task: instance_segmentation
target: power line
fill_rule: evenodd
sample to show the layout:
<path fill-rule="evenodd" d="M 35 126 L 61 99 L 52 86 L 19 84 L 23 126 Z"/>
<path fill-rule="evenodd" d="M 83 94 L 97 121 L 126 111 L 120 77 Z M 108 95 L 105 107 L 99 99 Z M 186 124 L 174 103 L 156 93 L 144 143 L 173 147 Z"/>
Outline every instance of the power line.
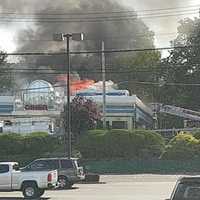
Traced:
<path fill-rule="evenodd" d="M 59 18 L 55 19 L 51 18 L 38 18 L 38 20 L 36 20 L 37 18 L 34 19 L 34 18 L 28 20 L 23 18 L 20 20 L 21 19 L 9 18 L 1 18 L 0 22 L 5 23 L 5 22 L 9 23 L 30 23 L 28 22 L 35 23 L 77 23 L 87 23 L 92 22 L 90 23 L 101 22 L 108 22 L 130 20 L 147 19 L 158 18 L 169 17 L 182 16 L 190 14 L 190 15 L 195 14 L 199 14 L 199 10 L 195 11 L 197 12 L 191 11 L 187 13 L 180 13 L 178 14 L 177 12 L 172 14 L 164 13 L 160 14 L 146 15 L 141 16 L 137 15 L 117 16 L 113 16 L 86 18 L 68 18 L 68 20 L 65 18 Z"/>
<path fill-rule="evenodd" d="M 132 84 L 149 85 L 161 87 L 159 82 L 155 82 L 139 81 L 135 81 L 136 79 L 134 80 L 129 80 L 117 83 L 115 84 L 119 85 L 123 83 L 127 83 L 131 82 Z M 200 84 L 200 83 L 184 83 L 178 82 L 180 83 L 173 83 L 175 82 L 167 83 L 167 82 L 162 85 L 164 86 L 198 86 L 199 88 Z M 11 91 L 11 92 L 15 92 L 30 91 L 34 91 L 44 89 L 49 89 L 50 87 L 46 87 L 45 85 L 45 87 L 29 88 L 16 89 Z M 66 87 L 65 83 L 60 85 L 53 85 L 52 87 L 55 88 Z"/>
<path fill-rule="evenodd" d="M 176 14 L 178 13 L 187 14 L 187 12 L 199 12 L 199 8 L 194 8 L 196 9 L 190 9 L 177 11 L 173 11 L 163 12 L 155 13 L 137 14 L 133 13 L 135 14 L 117 15 L 107 15 L 101 16 L 83 17 L 48 17 L 43 18 L 45 17 L 30 16 L 26 16 L 20 17 L 16 15 L 14 16 L 1 16 L 1 21 L 2 19 L 15 20 L 25 20 L 29 19 L 40 20 L 60 20 L 82 20 L 101 19 L 106 19 L 113 18 L 111 19 L 120 18 L 127 18 L 140 17 L 140 18 L 152 16 L 157 16 L 169 14 Z"/>
<path fill-rule="evenodd" d="M 137 68 L 133 68 L 132 70 L 126 71 L 127 73 L 132 72 L 136 73 L 139 72 L 156 72 L 151 70 L 156 70 L 160 71 L 162 69 L 163 71 L 163 66 L 165 70 L 166 69 L 177 67 L 191 67 L 195 65 L 196 66 L 200 66 L 200 63 L 198 62 L 196 63 L 192 63 L 180 64 L 174 63 L 176 64 L 164 64 L 160 63 L 160 64 L 149 65 L 145 65 L 145 69 L 144 67 L 143 69 L 144 65 L 137 65 L 136 64 Z M 46 68 L 15 68 L 17 67 L 13 68 L 8 66 L 7 68 L 2 67 L 0 74 L 1 72 L 14 71 L 43 71 L 50 72 L 53 70 L 55 70 L 57 72 L 66 72 L 64 68 L 64 63 L 62 67 L 52 67 L 47 66 Z M 113 72 L 113 70 L 117 70 L 117 68 L 120 69 L 116 72 L 125 72 L 119 70 L 124 70 L 127 66 L 129 69 L 129 65 L 122 66 L 116 65 L 106 65 L 106 68 L 107 72 Z M 71 66 L 74 68 L 74 71 L 82 72 L 88 72 L 89 74 L 89 70 L 88 66 L 80 65 L 82 66 L 75 66 Z M 96 71 L 93 70 L 92 72 L 101 72 L 101 66 L 99 65 L 97 66 L 92 66 L 93 69 L 96 69 Z M 33 63 L 23 63 L 24 66 L 26 64 L 29 65 Z M 87 67 L 86 69 L 80 69 L 84 67 L 84 68 Z M 53 65 L 55 66 L 57 64 Z M 54 73 L 53 71 L 52 73 Z"/>
<path fill-rule="evenodd" d="M 33 13 L 24 13 L 26 12 L 21 13 L 14 11 L 9 11 L 1 12 L 0 15 L 31 15 L 35 16 L 39 15 L 43 16 L 58 15 L 78 15 L 82 16 L 87 15 L 95 15 L 112 14 L 130 13 L 138 12 L 136 13 L 145 12 L 154 12 L 161 11 L 176 10 L 192 8 L 196 8 L 200 7 L 200 4 L 196 4 L 198 5 L 184 6 L 174 7 L 162 8 L 154 9 L 136 10 L 123 10 L 107 11 L 96 11 L 80 12 L 66 12 L 68 13 L 61 11 L 63 10 L 52 10 L 48 12 L 50 13 L 44 13 L 46 12 L 40 13 L 35 12 Z"/>
<path fill-rule="evenodd" d="M 169 17 L 184 16 L 189 14 L 192 15 L 200 13 L 197 10 L 197 12 L 178 14 L 180 15 L 175 14 L 171 15 L 164 15 L 148 17 L 140 17 L 134 18 L 132 17 L 116 18 L 101 19 L 97 20 L 96 19 L 86 20 L 82 19 L 84 20 L 43 20 L 39 21 L 35 20 L 18 20 L 6 19 L 2 19 L 1 18 L 0 23 L 48 23 L 58 23 L 56 24 L 65 23 L 98 23 L 111 22 L 115 22 L 126 21 L 142 19 L 146 19 L 161 18 Z"/>
<path fill-rule="evenodd" d="M 169 83 L 167 82 L 162 85 L 167 86 L 200 86 L 200 83 L 179 83 L 181 82 L 177 83 Z M 160 84 L 162 84 L 158 82 L 154 82 L 140 81 L 129 80 L 127 81 L 122 81 L 125 82 L 129 82 L 137 84 L 151 85 L 155 85 L 160 87 Z"/>
<path fill-rule="evenodd" d="M 52 72 L 43 70 L 31 70 L 33 69 L 27 70 L 29 69 L 23 70 L 25 69 L 21 70 L 13 69 L 15 70 L 9 70 L 1 71 L 0 74 L 5 74 L 10 75 L 11 73 L 16 74 L 25 74 L 30 75 L 32 76 L 33 74 L 38 75 L 42 74 L 49 75 L 63 75 L 67 73 L 63 70 L 57 70 Z M 141 71 L 135 70 L 127 70 L 119 71 L 121 70 L 116 70 L 108 69 L 110 70 L 106 70 L 106 74 L 133 74 L 138 75 L 138 73 L 152 73 L 150 74 L 155 75 L 156 72 L 160 72 L 159 71 L 145 70 L 144 71 L 140 70 Z M 75 69 L 77 70 L 73 70 L 78 73 L 95 74 L 102 74 L 102 71 L 100 70 L 79 70 Z M 167 67 L 166 70 L 168 69 Z"/>
<path fill-rule="evenodd" d="M 43 75 L 56 75 L 67 74 L 63 71 L 49 72 L 47 70 L 46 72 L 44 71 L 40 72 L 42 71 L 35 72 L 37 71 L 31 71 L 31 70 L 29 71 L 25 70 L 27 71 L 23 71 L 15 70 L 17 71 L 11 70 L 13 71 L 8 71 L 0 72 L 0 74 L 5 75 L 6 73 L 9 77 L 10 73 L 17 74 L 24 74 L 28 75 L 33 76 L 33 74 L 38 75 L 42 74 Z M 134 74 L 137 72 L 131 71 L 115 71 L 111 70 L 113 71 L 106 71 L 107 74 Z M 100 71 L 78 71 L 78 70 L 76 71 L 80 73 L 95 74 L 102 74 L 102 71 L 98 70 Z M 142 73 L 144 73 L 143 71 Z"/>
<path fill-rule="evenodd" d="M 24 88 L 11 91 L 14 92 L 27 91 L 32 91 L 44 89 L 50 89 L 51 87 L 43 86 L 45 87 L 30 88 Z M 52 85 L 53 88 L 66 87 L 66 85 L 54 85 L 53 87 Z"/>
<path fill-rule="evenodd" d="M 170 50 L 177 49 L 194 48 L 199 48 L 200 46 L 198 45 L 186 45 L 182 46 L 166 47 L 151 48 L 147 48 L 129 49 L 116 49 L 101 51 L 102 50 L 84 51 L 73 51 L 69 53 L 72 55 L 76 55 L 83 54 L 87 55 L 88 54 L 93 54 L 108 53 L 106 54 L 113 53 L 123 53 L 136 52 L 151 51 L 155 51 Z M 66 52 L 20 52 L 16 53 L 6 53 L 6 55 L 11 56 L 49 56 L 62 55 L 66 55 Z"/>
<path fill-rule="evenodd" d="M 175 35 L 178 33 L 176 32 L 172 32 L 168 33 L 155 33 L 157 34 L 152 33 L 151 35 L 151 32 L 148 36 L 148 34 L 141 34 L 125 35 L 119 35 L 107 36 L 103 37 L 103 40 L 116 40 L 114 39 L 118 40 L 120 39 L 129 40 L 134 39 L 134 37 L 148 37 L 146 38 L 151 37 L 158 36 L 163 37 L 171 35 Z M 4 39 L 0 39 L 0 41 L 25 41 L 29 42 L 33 41 L 44 42 L 52 42 L 57 43 L 57 41 L 53 41 L 52 39 L 46 39 L 40 38 L 42 39 L 14 39 L 10 40 Z M 84 40 L 88 40 L 97 39 L 91 35 L 87 35 L 89 36 L 86 36 Z"/>
<path fill-rule="evenodd" d="M 134 84 L 150 85 L 159 86 L 160 88 L 160 83 L 158 82 L 152 82 L 138 81 L 132 80 L 129 80 L 125 81 L 117 83 L 115 84 L 120 85 L 122 83 L 130 82 Z M 164 83 L 165 86 L 198 86 L 199 88 L 200 84 L 200 83 L 182 83 L 178 82 L 180 83 Z M 11 92 L 15 92 L 16 94 L 16 92 L 29 91 L 33 91 L 45 89 L 50 89 L 50 87 L 46 87 L 47 86 L 43 87 L 29 88 L 16 89 L 11 91 Z M 60 85 L 55 85 L 51 86 L 54 88 L 59 88 L 66 87 L 65 83 Z"/>

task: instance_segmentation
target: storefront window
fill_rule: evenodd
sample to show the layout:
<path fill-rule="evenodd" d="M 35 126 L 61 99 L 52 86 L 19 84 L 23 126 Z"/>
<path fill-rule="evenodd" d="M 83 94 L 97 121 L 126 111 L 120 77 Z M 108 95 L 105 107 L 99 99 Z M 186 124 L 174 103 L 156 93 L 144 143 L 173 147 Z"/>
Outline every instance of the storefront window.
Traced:
<path fill-rule="evenodd" d="M 24 101 L 24 105 L 26 110 L 46 110 L 53 109 L 54 107 L 55 97 L 55 93 L 54 89 L 51 84 L 45 81 L 41 80 L 37 80 L 33 82 L 32 82 L 27 89 L 23 94 Z"/>
<path fill-rule="evenodd" d="M 128 127 L 128 122 L 126 121 L 113 121 L 112 124 L 112 128 L 115 129 L 127 129 Z"/>

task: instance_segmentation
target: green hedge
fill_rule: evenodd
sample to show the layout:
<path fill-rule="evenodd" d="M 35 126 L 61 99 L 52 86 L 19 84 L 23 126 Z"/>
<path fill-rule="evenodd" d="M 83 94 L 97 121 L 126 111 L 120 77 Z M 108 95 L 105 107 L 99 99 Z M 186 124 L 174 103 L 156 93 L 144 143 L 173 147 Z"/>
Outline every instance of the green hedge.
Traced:
<path fill-rule="evenodd" d="M 26 136 L 23 136 L 19 134 L 4 134 L 0 135 L 0 159 L 7 156 L 17 155 L 21 155 L 29 157 L 36 157 L 44 154 L 48 152 L 54 152 L 59 146 L 59 141 L 57 138 L 50 136 L 46 133 L 37 132 Z"/>
<path fill-rule="evenodd" d="M 144 160 L 140 162 L 142 163 L 147 161 L 151 162 L 160 158 L 163 160 L 169 161 L 173 160 L 182 162 L 183 161 L 200 160 L 200 145 L 199 132 L 191 134 L 192 133 L 181 133 L 176 136 L 166 145 L 164 139 L 158 134 L 152 131 L 146 130 L 135 130 L 131 131 L 125 130 L 93 130 L 81 137 L 77 146 L 73 145 L 77 149 L 73 153 L 74 156 L 80 157 L 79 152 L 81 152 L 82 159 L 99 160 Z M 39 132 L 24 136 L 17 134 L 4 134 L 0 135 L 0 161 L 18 161 L 23 164 L 40 157 L 54 157 L 63 155 L 64 149 L 63 140 L 56 137 L 50 136 L 46 133 L 40 133 Z M 158 163 L 161 161 L 155 161 Z"/>
<path fill-rule="evenodd" d="M 199 130 L 197 131 L 192 132 L 193 136 L 197 139 L 200 139 L 200 131 Z"/>
<path fill-rule="evenodd" d="M 189 160 L 196 159 L 200 158 L 200 140 L 196 138 L 190 133 L 180 133 L 171 140 L 166 147 L 165 151 L 162 156 L 163 159 L 182 160 Z"/>
<path fill-rule="evenodd" d="M 126 159 L 127 158 L 158 158 L 161 154 L 163 152 L 165 143 L 163 138 L 158 134 L 152 131 L 142 130 L 129 131 L 127 130 L 92 130 L 94 131 L 89 131 L 89 133 L 80 139 L 78 147 L 83 157 L 87 159 L 105 159 L 122 158 Z"/>

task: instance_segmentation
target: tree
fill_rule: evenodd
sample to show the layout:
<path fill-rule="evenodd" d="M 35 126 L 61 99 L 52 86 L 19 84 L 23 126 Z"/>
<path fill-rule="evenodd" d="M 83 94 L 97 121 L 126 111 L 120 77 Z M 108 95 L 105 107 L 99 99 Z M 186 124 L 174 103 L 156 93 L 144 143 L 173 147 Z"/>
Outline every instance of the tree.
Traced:
<path fill-rule="evenodd" d="M 0 52 L 0 65 L 5 63 L 6 61 L 7 56 L 5 52 L 1 51 Z"/>
<path fill-rule="evenodd" d="M 97 123 L 101 118 L 101 114 L 99 109 L 96 103 L 91 100 L 92 99 L 87 99 L 83 97 L 76 97 L 72 100 L 71 105 L 71 122 L 72 132 L 76 140 L 81 134 L 82 134 L 86 132 L 87 130 L 92 129 L 96 127 Z M 67 105 L 65 105 L 65 110 L 62 114 L 62 117 L 65 128 L 67 127 Z"/>
<path fill-rule="evenodd" d="M 11 72 L 9 69 L 10 65 L 7 64 L 7 55 L 4 51 L 0 51 L 0 71 L 1 69 L 0 78 L 0 85 L 1 91 L 5 92 L 5 91 L 7 92 L 11 87 L 13 83 L 12 79 Z"/>
<path fill-rule="evenodd" d="M 157 79 L 159 72 L 160 69 L 161 55 L 159 51 L 144 51 L 140 52 L 134 53 L 126 56 L 122 55 L 116 60 L 112 69 L 108 68 L 108 70 L 110 74 L 108 72 L 107 79 L 111 79 L 117 83 L 120 89 L 127 89 L 133 94 L 135 94 L 141 98 L 145 101 L 150 102 L 155 101 L 156 95 L 154 89 L 155 91 L 155 86 L 153 85 L 148 85 L 139 83 L 142 82 L 155 82 Z"/>
<path fill-rule="evenodd" d="M 165 59 L 163 61 L 162 65 L 161 74 L 164 79 L 166 83 L 176 83 L 195 84 L 199 84 L 200 70 L 200 19 L 196 18 L 192 20 L 188 18 L 180 21 L 180 25 L 178 28 L 178 35 L 176 39 L 172 43 L 173 46 L 184 46 L 181 48 L 176 48 L 171 51 L 169 56 Z M 198 86 L 174 85 L 167 85 L 167 84 L 160 89 L 160 101 L 167 103 L 173 104 L 184 107 L 193 109 L 198 110 L 200 109 L 199 103 L 200 95 L 200 87 Z M 183 47 L 188 45 L 189 47 Z"/>

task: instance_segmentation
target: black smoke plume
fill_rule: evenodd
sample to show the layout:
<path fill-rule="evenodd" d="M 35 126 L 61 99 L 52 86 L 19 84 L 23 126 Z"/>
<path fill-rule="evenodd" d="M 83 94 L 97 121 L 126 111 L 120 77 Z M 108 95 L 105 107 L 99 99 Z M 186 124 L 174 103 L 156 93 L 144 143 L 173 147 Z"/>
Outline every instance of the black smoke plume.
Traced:
<path fill-rule="evenodd" d="M 16 1 L 10 0 L 5 1 L 1 0 L 1 8 L 10 10 L 10 12 L 16 13 L 16 16 L 27 25 L 27 29 L 19 32 L 18 35 L 17 51 L 22 52 L 31 52 L 64 51 L 66 43 L 53 41 L 53 34 L 61 32 L 67 33 L 82 32 L 85 34 L 85 42 L 71 42 L 71 49 L 76 50 L 99 50 L 101 47 L 101 41 L 105 40 L 105 49 L 119 49 L 153 47 L 154 43 L 153 39 L 154 35 L 145 24 L 141 20 L 137 18 L 137 13 L 133 12 L 129 13 L 123 11 L 131 10 L 116 0 L 58 0 L 54 1 L 50 0 L 26 0 L 28 1 L 20 0 Z M 42 65 L 60 68 L 64 67 L 67 59 L 63 56 L 41 57 L 33 56 L 22 59 L 28 65 L 34 65 L 39 68 Z M 99 55 L 89 55 L 85 56 L 79 55 L 72 58 L 72 66 L 74 66 L 74 70 L 87 69 L 91 67 L 96 68 L 100 65 Z M 106 57 L 108 63 L 112 63 L 112 61 L 116 55 L 113 54 Z M 17 18 L 12 20 L 14 21 L 18 19 Z"/>

